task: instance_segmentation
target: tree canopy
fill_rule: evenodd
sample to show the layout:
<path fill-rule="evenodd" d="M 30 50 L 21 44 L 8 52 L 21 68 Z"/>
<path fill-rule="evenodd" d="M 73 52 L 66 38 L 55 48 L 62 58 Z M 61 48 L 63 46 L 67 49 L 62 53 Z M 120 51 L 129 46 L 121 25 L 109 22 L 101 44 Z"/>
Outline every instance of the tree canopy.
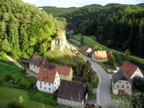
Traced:
<path fill-rule="evenodd" d="M 39 53 L 41 54 L 46 52 L 50 47 L 50 42 L 55 35 L 58 29 L 60 29 L 64 30 L 65 28 L 65 24 L 63 20 L 60 21 L 52 16 L 53 15 L 48 14 L 42 10 L 39 9 L 34 6 L 24 3 L 20 0 L 1 0 L 0 5 L 0 43 L 0 50 L 2 50 L 9 54 L 14 56 L 15 57 L 26 57 L 30 56 L 34 53 Z"/>
<path fill-rule="evenodd" d="M 132 54 L 144 57 L 144 49 L 143 45 L 144 41 L 144 7 L 141 5 L 129 5 L 113 4 L 109 4 L 105 6 L 103 6 L 91 5 L 79 8 L 70 8 L 63 10 L 65 9 L 51 8 L 44 8 L 48 13 L 52 13 L 54 16 L 66 18 L 67 22 L 67 30 L 74 30 L 76 34 L 77 33 L 80 33 L 84 35 L 95 35 L 98 42 L 107 46 L 111 48 L 117 49 L 124 52 L 127 48 L 131 53 Z M 60 14 L 55 15 L 55 10 L 59 10 Z M 63 11 L 63 12 L 60 11 L 64 10 Z"/>

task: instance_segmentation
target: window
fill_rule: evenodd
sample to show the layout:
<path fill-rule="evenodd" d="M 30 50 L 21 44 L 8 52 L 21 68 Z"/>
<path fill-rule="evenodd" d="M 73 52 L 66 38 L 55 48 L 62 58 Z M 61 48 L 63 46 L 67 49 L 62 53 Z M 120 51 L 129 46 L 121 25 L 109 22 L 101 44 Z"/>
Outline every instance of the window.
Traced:
<path fill-rule="evenodd" d="M 40 88 L 42 88 L 42 82 L 40 80 Z"/>
<path fill-rule="evenodd" d="M 119 86 L 116 87 L 119 88 Z"/>
<path fill-rule="evenodd" d="M 46 82 L 43 83 L 46 84 Z"/>
<path fill-rule="evenodd" d="M 50 82 L 49 85 L 51 85 Z"/>
<path fill-rule="evenodd" d="M 121 87 L 124 88 L 124 86 Z"/>
<path fill-rule="evenodd" d="M 121 81 L 118 82 L 121 83 Z"/>
<path fill-rule="evenodd" d="M 128 84 L 128 82 L 125 83 Z"/>
<path fill-rule="evenodd" d="M 129 86 L 126 87 L 129 88 Z"/>
<path fill-rule="evenodd" d="M 46 89 L 46 87 L 43 88 Z"/>
<path fill-rule="evenodd" d="M 51 90 L 51 88 L 48 89 Z"/>

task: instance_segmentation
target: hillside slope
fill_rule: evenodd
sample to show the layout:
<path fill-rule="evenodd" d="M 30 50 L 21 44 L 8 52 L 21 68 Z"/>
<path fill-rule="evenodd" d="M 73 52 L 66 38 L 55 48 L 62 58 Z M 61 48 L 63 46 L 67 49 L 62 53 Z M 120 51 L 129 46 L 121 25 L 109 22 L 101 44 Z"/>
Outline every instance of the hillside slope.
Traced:
<path fill-rule="evenodd" d="M 34 53 L 42 54 L 46 52 L 50 47 L 50 43 L 52 39 L 52 38 L 56 37 L 57 33 L 57 31 L 66 29 L 65 28 L 65 27 L 64 23 L 53 18 L 53 16 L 48 14 L 45 12 L 39 9 L 34 6 L 24 3 L 20 0 L 1 0 L 0 5 L 0 51 L 5 51 L 6 53 L 15 57 L 28 57 L 32 55 Z"/>
<path fill-rule="evenodd" d="M 67 29 L 70 30 L 74 30 L 76 34 L 77 33 L 80 33 L 84 35 L 95 35 L 96 37 L 96 41 L 100 42 L 102 44 L 107 46 L 121 51 L 125 51 L 126 49 L 130 50 L 132 54 L 142 57 L 144 57 L 144 51 L 143 53 L 144 47 L 143 48 L 144 38 L 144 8 L 143 6 L 135 5 L 129 5 L 113 4 L 109 4 L 105 6 L 91 6 L 91 5 L 79 8 L 76 8 L 75 10 L 61 14 L 56 17 L 62 17 L 66 18 L 68 24 L 67 25 Z M 47 7 L 46 11 L 49 12 L 49 10 Z M 67 11 L 70 9 L 66 9 Z M 54 14 L 54 11 L 50 11 L 53 12 Z"/>

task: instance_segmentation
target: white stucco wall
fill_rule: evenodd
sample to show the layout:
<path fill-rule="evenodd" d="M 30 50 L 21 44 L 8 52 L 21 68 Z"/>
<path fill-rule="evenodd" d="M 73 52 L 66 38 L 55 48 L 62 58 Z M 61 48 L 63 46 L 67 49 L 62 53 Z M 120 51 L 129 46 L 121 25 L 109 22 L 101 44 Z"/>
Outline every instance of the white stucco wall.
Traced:
<path fill-rule="evenodd" d="M 40 71 L 39 67 L 36 66 L 30 63 L 29 64 L 29 69 L 36 73 L 39 73 L 39 69 Z"/>
<path fill-rule="evenodd" d="M 68 106 L 72 106 L 80 108 L 83 108 L 84 106 L 84 100 L 81 102 L 79 102 L 71 100 L 60 98 L 58 96 L 57 101 L 59 104 L 63 104 Z"/>
<path fill-rule="evenodd" d="M 60 85 L 60 78 L 57 72 L 55 78 L 55 79 L 53 83 L 50 83 L 42 81 L 37 80 L 37 81 L 36 85 L 38 90 L 44 92 L 48 93 L 52 93 L 56 91 Z"/>
<path fill-rule="evenodd" d="M 124 90 L 127 95 L 131 95 L 132 90 L 131 92 L 132 88 L 131 84 L 127 81 L 123 80 L 120 80 L 114 84 L 112 84 L 113 89 L 112 87 L 113 90 L 113 94 L 116 94 L 117 95 L 119 90 Z"/>
<path fill-rule="evenodd" d="M 93 51 L 91 50 L 93 49 L 89 48 L 88 49 L 86 52 L 89 53 Z"/>
<path fill-rule="evenodd" d="M 130 78 L 131 79 L 137 76 L 144 78 L 142 77 L 144 77 L 139 68 L 138 67 L 134 73 Z"/>

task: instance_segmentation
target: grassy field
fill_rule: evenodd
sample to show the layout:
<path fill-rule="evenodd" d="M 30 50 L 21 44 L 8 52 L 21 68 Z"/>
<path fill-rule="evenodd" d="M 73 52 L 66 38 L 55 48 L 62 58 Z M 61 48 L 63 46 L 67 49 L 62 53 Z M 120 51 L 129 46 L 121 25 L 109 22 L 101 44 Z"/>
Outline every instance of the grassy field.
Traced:
<path fill-rule="evenodd" d="M 48 52 L 48 55 L 50 55 L 46 57 L 49 59 L 53 58 L 52 59 L 51 62 L 55 62 L 56 63 L 66 65 L 64 64 L 69 65 L 76 65 L 75 59 L 74 59 L 76 56 L 77 60 L 78 60 L 82 62 L 83 62 L 83 61 L 82 57 L 78 56 L 73 52 L 69 49 L 65 49 L 67 50 L 64 52 L 61 51 L 60 53 L 59 49 L 56 49 L 53 51 Z"/>
<path fill-rule="evenodd" d="M 19 83 L 22 83 L 26 85 L 31 85 L 29 84 L 36 81 L 36 78 L 32 77 L 27 77 L 24 70 L 22 70 L 13 63 L 11 62 L 6 62 L 0 61 L 0 68 L 1 66 L 0 71 L 0 77 L 1 85 L 9 85 L 8 81 L 6 81 L 6 79 L 8 76 L 12 78 L 9 79 L 13 79 L 16 85 L 15 86 L 19 85 Z"/>
<path fill-rule="evenodd" d="M 125 60 L 128 59 L 126 60 L 131 60 L 138 63 L 142 65 L 144 65 L 144 59 L 140 58 L 130 55 L 126 57 L 125 58 L 124 53 L 114 50 L 104 46 L 105 45 L 102 45 L 99 43 L 93 40 L 97 40 L 93 38 L 95 37 L 93 36 L 89 36 L 85 37 L 84 35 L 84 44 L 86 44 L 92 47 L 93 48 L 97 48 L 98 47 L 102 49 L 103 50 L 105 50 L 109 52 L 110 51 L 112 51 L 115 57 L 117 62 L 120 64 Z M 75 35 L 74 38 L 80 41 L 81 40 L 81 36 L 83 35 L 78 34 L 80 35 Z"/>
<path fill-rule="evenodd" d="M 9 61 L 5 58 L 5 54 L 4 53 L 0 53 L 0 108 L 4 108 L 7 103 L 12 100 L 18 100 L 19 96 L 22 96 L 24 99 L 26 103 L 27 108 L 55 108 L 55 106 L 53 105 L 51 105 L 51 103 L 55 103 L 56 101 L 55 95 L 51 95 L 49 94 L 40 92 L 31 86 L 31 84 L 35 84 L 36 82 L 36 78 L 29 76 L 27 76 L 26 72 L 25 74 L 25 70 L 23 70 L 18 67 L 13 63 Z M 13 84 L 10 84 L 9 81 L 10 79 L 14 81 Z M 41 104 L 43 103 L 47 103 L 45 104 Z M 40 103 L 41 101 L 42 103 Z"/>
<path fill-rule="evenodd" d="M 6 87 L 0 87 L 0 108 L 4 108 L 7 104 L 9 102 L 12 100 L 18 100 L 19 97 L 22 96 L 25 102 L 27 108 L 55 108 L 55 107 L 48 105 L 44 104 L 31 100 L 29 96 L 27 91 L 19 89 Z"/>

